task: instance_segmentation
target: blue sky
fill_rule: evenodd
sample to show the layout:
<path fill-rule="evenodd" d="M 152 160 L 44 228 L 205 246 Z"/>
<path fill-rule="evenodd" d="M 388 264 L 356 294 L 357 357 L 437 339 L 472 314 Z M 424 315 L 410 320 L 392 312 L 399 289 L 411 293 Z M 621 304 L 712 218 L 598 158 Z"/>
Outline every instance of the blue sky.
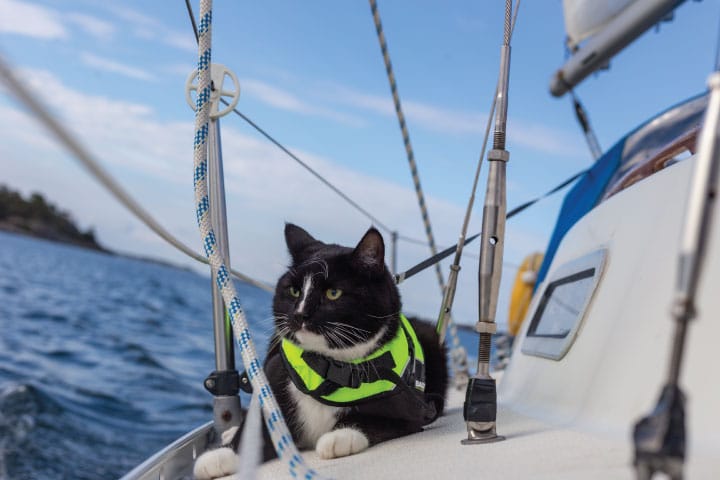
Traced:
<path fill-rule="evenodd" d="M 166 228 L 199 251 L 199 235 L 195 227 L 191 181 L 193 113 L 184 101 L 184 83 L 196 60 L 195 42 L 183 1 L 34 1 L 0 0 L 0 52 L 65 124 L 83 140 L 109 170 Z M 213 60 L 234 69 L 241 81 L 240 109 L 382 221 L 407 236 L 423 239 L 423 230 L 368 3 L 325 1 L 214 2 Z M 503 22 L 503 1 L 379 1 L 379 7 L 438 244 L 451 245 L 458 237 L 497 74 Z M 371 223 L 233 115 L 222 119 L 232 266 L 253 276 L 273 283 L 288 262 L 282 239 L 283 222 L 294 221 L 322 240 L 354 245 Z M 508 203 L 510 208 L 542 193 L 592 161 L 567 99 L 553 99 L 548 92 L 549 79 L 565 58 L 561 1 L 523 1 L 513 41 L 509 102 L 508 147 Z M 604 149 L 647 118 L 674 103 L 702 91 L 715 60 L 720 1 L 685 2 L 676 12 L 674 21 L 648 33 L 612 61 L 610 70 L 595 74 L 577 89 Z M 83 227 L 94 226 L 101 242 L 113 249 L 191 264 L 126 212 L 45 133 L 4 90 L 0 90 L 0 181 L 25 193 L 39 191 L 70 212 Z M 508 222 L 504 279 L 497 320 L 504 323 L 513 268 L 528 253 L 545 248 L 561 197 L 543 203 Z M 406 311 L 433 318 L 438 314 L 440 295 L 432 271 L 408 281 L 402 288 Z M 476 321 L 477 259 L 468 257 L 462 271 L 454 315 L 463 324 Z M 425 257 L 428 249 L 402 241 L 399 246 L 399 268 L 408 268 Z M 478 232 L 485 181 L 483 177 L 470 232 Z M 477 255 L 477 244 L 466 251 Z"/>

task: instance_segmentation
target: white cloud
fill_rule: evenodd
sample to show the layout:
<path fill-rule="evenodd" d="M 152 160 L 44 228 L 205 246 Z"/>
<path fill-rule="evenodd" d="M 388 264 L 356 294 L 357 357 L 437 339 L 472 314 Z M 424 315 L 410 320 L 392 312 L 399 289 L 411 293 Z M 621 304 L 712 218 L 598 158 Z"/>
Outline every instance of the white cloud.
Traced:
<path fill-rule="evenodd" d="M 273 86 L 261 81 L 250 79 L 244 79 L 241 84 L 243 91 L 250 95 L 267 104 L 280 109 L 297 113 L 322 117 L 337 121 L 348 125 L 359 126 L 365 123 L 359 118 L 336 111 L 307 103 L 291 93 Z"/>
<path fill-rule="evenodd" d="M 153 27 L 158 23 L 156 19 L 153 18 L 128 7 L 116 4 L 109 4 L 108 7 L 116 16 L 122 19 L 134 24 L 139 27 Z"/>
<path fill-rule="evenodd" d="M 191 30 L 180 32 L 167 29 L 160 34 L 160 40 L 167 45 L 182 50 L 197 53 L 198 49 L 194 35 Z"/>
<path fill-rule="evenodd" d="M 113 37 L 116 31 L 116 27 L 109 22 L 87 14 L 74 12 L 65 15 L 67 21 L 79 27 L 87 33 L 101 40 L 107 40 Z"/>
<path fill-rule="evenodd" d="M 57 11 L 46 7 L 27 2 L 15 0 L 0 0 L 0 33 L 22 35 L 42 39 L 63 39 L 68 37 L 68 33 L 61 20 L 60 15 Z"/>
<path fill-rule="evenodd" d="M 313 96 L 317 103 L 337 105 L 335 109 L 323 107 L 308 103 L 292 93 L 261 81 L 250 79 L 244 79 L 241 86 L 248 94 L 273 107 L 292 112 L 329 118 L 353 126 L 363 126 L 367 123 L 362 120 L 363 111 L 387 117 L 396 117 L 395 109 L 391 95 L 376 95 L 358 91 L 343 86 L 333 85 L 322 89 L 318 88 Z M 403 109 L 411 129 L 420 128 L 435 133 L 457 135 L 471 135 L 480 138 L 484 135 L 487 119 L 487 113 L 449 109 L 411 100 L 404 100 Z M 508 123 L 508 142 L 546 153 L 574 157 L 585 155 L 585 149 L 575 136 L 541 125 L 511 119 Z M 356 110 L 357 114 L 344 113 L 337 109 L 342 106 L 350 107 Z"/>
<path fill-rule="evenodd" d="M 406 99 L 401 102 L 411 130 L 417 127 L 437 133 L 461 135 L 473 135 L 481 138 L 485 130 L 487 119 L 486 113 L 443 108 L 424 103 Z M 507 129 L 509 142 L 516 142 L 520 145 L 547 153 L 571 156 L 585 155 L 585 148 L 577 141 L 577 136 L 551 129 L 542 125 L 528 123 L 516 120 L 509 120 Z M 396 116 L 391 95 L 374 95 L 339 86 L 328 89 L 328 97 L 338 103 L 385 116 Z"/>
<path fill-rule="evenodd" d="M 197 53 L 197 47 L 194 36 L 190 27 L 186 30 L 180 31 L 171 28 L 154 18 L 146 15 L 131 8 L 114 3 L 107 2 L 106 8 L 117 17 L 130 24 L 129 29 L 136 37 L 147 40 L 156 40 L 168 46 L 190 52 Z"/>
<path fill-rule="evenodd" d="M 173 75 L 180 75 L 184 80 L 191 73 L 189 72 L 197 71 L 197 66 L 191 60 L 190 62 L 184 63 L 167 64 L 159 67 L 160 71 Z"/>
<path fill-rule="evenodd" d="M 484 126 L 487 118 L 485 114 L 466 112 L 462 112 L 440 108 L 419 102 L 404 100 L 402 104 L 404 112 L 410 122 L 435 132 L 461 134 L 475 134 L 484 132 Z M 356 108 L 385 116 L 396 116 L 395 109 L 390 92 L 386 95 L 375 95 L 357 91 L 344 87 L 335 86 L 330 92 L 330 96 L 338 103 L 349 105 Z"/>
<path fill-rule="evenodd" d="M 88 52 L 83 52 L 80 56 L 82 62 L 89 66 L 102 71 L 113 73 L 139 80 L 150 81 L 156 81 L 158 80 L 156 76 L 142 69 L 109 59 L 98 56 Z"/>

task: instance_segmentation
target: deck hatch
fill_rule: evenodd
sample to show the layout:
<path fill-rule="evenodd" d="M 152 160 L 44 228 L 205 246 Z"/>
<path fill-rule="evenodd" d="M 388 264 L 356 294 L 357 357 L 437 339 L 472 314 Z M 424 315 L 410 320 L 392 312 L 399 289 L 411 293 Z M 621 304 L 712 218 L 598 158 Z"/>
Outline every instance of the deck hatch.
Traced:
<path fill-rule="evenodd" d="M 557 269 L 546 284 L 531 320 L 522 349 L 522 353 L 558 360 L 566 354 L 574 341 L 601 275 L 606 257 L 606 250 L 602 249 L 568 263 Z"/>

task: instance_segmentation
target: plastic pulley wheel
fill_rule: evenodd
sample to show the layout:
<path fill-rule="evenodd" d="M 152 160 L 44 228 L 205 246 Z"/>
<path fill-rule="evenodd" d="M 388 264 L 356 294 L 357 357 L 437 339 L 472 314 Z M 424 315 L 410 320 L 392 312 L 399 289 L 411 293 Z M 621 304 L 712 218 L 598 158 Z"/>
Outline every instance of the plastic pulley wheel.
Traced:
<path fill-rule="evenodd" d="M 210 117 L 214 119 L 219 118 L 226 115 L 232 111 L 238 103 L 240 95 L 240 85 L 237 77 L 235 73 L 222 64 L 213 63 L 210 67 L 211 79 L 213 87 L 211 94 L 211 108 Z M 197 94 L 198 87 L 197 82 L 198 74 L 197 70 L 193 70 L 187 78 L 185 89 L 187 103 L 194 111 L 197 109 L 196 102 L 192 95 L 193 90 Z M 226 76 L 230 78 L 233 88 L 229 89 L 224 89 L 225 80 Z M 228 105 L 220 110 L 220 99 L 229 97 Z"/>

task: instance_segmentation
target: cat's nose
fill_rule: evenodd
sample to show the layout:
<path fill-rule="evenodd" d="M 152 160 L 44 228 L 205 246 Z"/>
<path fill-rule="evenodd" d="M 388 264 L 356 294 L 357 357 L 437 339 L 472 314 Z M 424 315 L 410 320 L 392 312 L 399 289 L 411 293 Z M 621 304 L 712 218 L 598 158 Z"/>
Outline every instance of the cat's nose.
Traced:
<path fill-rule="evenodd" d="M 304 326 L 309 316 L 307 312 L 303 310 L 296 310 L 294 313 L 294 317 L 295 321 L 303 326 Z"/>

